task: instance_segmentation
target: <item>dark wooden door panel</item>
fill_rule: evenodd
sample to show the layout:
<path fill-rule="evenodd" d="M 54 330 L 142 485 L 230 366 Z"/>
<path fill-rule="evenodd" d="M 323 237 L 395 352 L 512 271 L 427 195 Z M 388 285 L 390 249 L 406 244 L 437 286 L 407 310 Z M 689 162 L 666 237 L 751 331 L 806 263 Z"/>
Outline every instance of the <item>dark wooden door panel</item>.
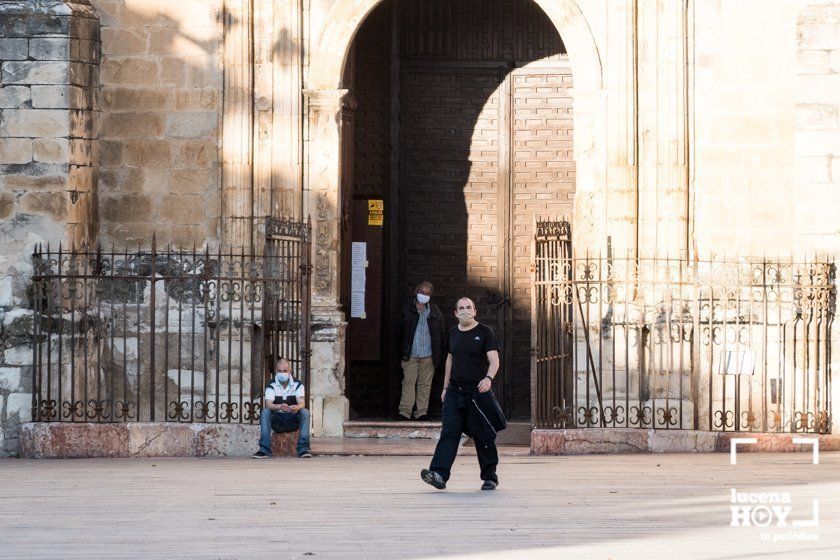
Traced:
<path fill-rule="evenodd" d="M 469 295 L 477 301 L 480 320 L 494 328 L 502 342 L 502 370 L 495 388 L 507 413 L 513 417 L 527 417 L 530 411 L 530 350 L 531 346 L 530 251 L 535 215 L 571 215 L 575 180 L 572 146 L 571 75 L 569 68 L 517 69 L 503 86 L 503 72 L 496 68 L 449 67 L 408 67 L 403 70 L 401 113 L 401 189 L 403 202 L 405 263 L 402 287 L 408 296 L 414 284 L 425 277 L 435 284 L 435 301 L 447 312 L 449 325 L 455 324 L 450 313 L 458 296 Z"/>
<path fill-rule="evenodd" d="M 487 305 L 486 293 L 498 293 L 501 273 L 499 185 L 500 75 L 498 68 L 440 68 L 408 67 L 403 70 L 401 90 L 401 199 L 404 221 L 402 246 L 405 254 L 402 288 L 409 297 L 414 285 L 422 279 L 429 279 L 435 286 L 433 299 L 444 311 L 447 327 L 456 324 L 452 311 L 459 296 L 468 295 L 474 298 L 480 309 L 480 320 L 498 330 L 502 325 L 494 307 Z M 438 375 L 431 394 L 438 395 L 442 379 Z M 432 398 L 433 412 L 439 405 L 436 398 Z"/>
<path fill-rule="evenodd" d="M 443 309 L 452 310 L 457 296 L 486 289 L 497 290 L 499 273 L 498 197 L 499 155 L 499 70 L 426 69 L 406 69 L 404 73 L 401 124 L 402 134 L 401 183 L 405 236 L 406 271 L 403 287 L 408 295 L 416 282 L 425 278 L 435 283 L 435 300 Z"/>

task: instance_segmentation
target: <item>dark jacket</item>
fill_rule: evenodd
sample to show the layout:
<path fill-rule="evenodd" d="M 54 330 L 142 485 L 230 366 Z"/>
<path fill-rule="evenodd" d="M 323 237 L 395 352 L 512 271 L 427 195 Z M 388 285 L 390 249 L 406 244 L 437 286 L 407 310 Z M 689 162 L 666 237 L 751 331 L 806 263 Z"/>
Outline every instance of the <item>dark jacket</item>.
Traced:
<path fill-rule="evenodd" d="M 411 354 L 413 342 L 420 315 L 416 308 L 415 299 L 402 306 L 400 315 L 401 335 L 400 349 L 402 358 L 407 359 Z M 444 325 L 444 318 L 438 306 L 429 301 L 430 312 L 427 321 L 430 336 L 433 362 L 437 368 L 443 364 L 443 343 L 445 330 Z"/>
<path fill-rule="evenodd" d="M 477 392 L 477 388 L 463 386 L 455 382 L 451 382 L 447 393 L 452 392 L 460 399 L 465 400 L 466 415 L 463 433 L 474 439 L 477 444 L 485 446 L 495 442 L 498 433 L 506 428 L 506 420 L 498 402 L 492 390 L 484 393 Z"/>

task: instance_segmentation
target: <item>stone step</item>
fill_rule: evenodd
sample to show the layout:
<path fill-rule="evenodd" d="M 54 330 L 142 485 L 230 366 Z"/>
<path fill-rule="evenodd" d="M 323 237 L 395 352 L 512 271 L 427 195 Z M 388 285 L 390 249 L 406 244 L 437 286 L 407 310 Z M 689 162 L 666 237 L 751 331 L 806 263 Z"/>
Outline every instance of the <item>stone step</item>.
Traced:
<path fill-rule="evenodd" d="M 441 427 L 440 421 L 397 421 L 375 420 L 354 420 L 343 422 L 345 438 L 381 438 L 404 439 L 439 439 Z"/>
<path fill-rule="evenodd" d="M 441 427 L 441 423 L 437 420 L 424 422 L 416 421 L 359 420 L 344 421 L 344 438 L 394 439 L 439 439 Z M 499 433 L 497 444 L 502 445 L 530 445 L 530 423 L 525 421 L 509 421 L 507 429 Z"/>

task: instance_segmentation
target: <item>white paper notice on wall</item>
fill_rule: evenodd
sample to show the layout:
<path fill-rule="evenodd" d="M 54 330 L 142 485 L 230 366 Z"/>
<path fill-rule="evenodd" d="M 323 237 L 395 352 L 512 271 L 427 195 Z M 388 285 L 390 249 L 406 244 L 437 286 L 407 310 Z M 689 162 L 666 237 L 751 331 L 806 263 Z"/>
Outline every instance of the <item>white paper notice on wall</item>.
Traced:
<path fill-rule="evenodd" d="M 351 318 L 359 318 L 364 319 L 366 318 L 365 307 L 365 292 L 351 292 Z"/>
<path fill-rule="evenodd" d="M 350 310 L 351 318 L 366 319 L 365 304 L 366 278 L 367 257 L 366 259 L 366 242 L 353 242 L 352 247 L 351 270 L 351 308 Z"/>

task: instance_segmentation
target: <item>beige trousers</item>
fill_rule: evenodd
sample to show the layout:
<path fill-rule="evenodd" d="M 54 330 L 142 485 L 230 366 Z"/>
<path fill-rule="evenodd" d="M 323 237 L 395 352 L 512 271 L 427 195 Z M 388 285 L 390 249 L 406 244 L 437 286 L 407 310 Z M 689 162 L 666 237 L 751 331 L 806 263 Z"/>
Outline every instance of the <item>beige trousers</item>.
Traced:
<path fill-rule="evenodd" d="M 416 401 L 416 417 L 426 415 L 428 411 L 429 399 L 432 381 L 435 371 L 432 357 L 419 358 L 412 357 L 406 361 L 401 361 L 403 376 L 401 398 L 399 408 L 399 413 L 404 416 L 410 418 Z"/>

